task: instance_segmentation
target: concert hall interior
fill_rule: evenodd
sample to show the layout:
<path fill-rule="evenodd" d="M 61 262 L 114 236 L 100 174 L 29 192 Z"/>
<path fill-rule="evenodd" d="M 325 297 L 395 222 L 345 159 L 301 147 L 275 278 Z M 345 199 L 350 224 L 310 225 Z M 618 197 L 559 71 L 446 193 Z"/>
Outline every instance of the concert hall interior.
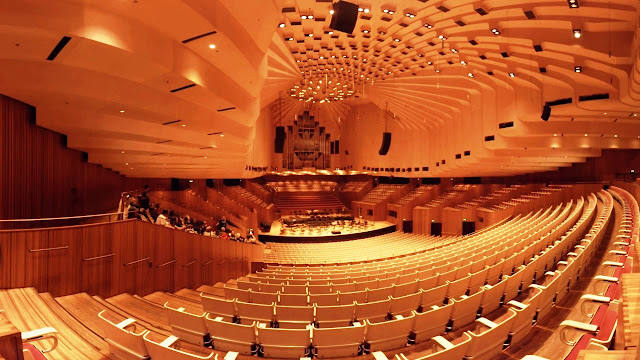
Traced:
<path fill-rule="evenodd" d="M 640 206 L 640 0 L 0 0 L 0 360 L 180 360 L 201 359 L 480 360 L 640 359 Z"/>

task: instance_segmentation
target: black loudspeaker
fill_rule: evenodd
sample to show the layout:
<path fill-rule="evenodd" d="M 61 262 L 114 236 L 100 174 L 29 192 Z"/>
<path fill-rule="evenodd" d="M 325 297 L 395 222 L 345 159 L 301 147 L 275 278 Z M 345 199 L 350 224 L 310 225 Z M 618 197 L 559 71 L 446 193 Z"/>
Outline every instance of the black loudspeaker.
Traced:
<path fill-rule="evenodd" d="M 381 146 L 379 150 L 379 155 L 387 155 L 388 152 L 390 147 L 391 139 L 391 133 L 387 132 L 384 132 L 383 135 L 382 142 Z"/>
<path fill-rule="evenodd" d="M 606 190 L 607 190 L 611 187 L 607 184 L 605 184 L 604 186 L 603 184 L 603 189 Z"/>
<path fill-rule="evenodd" d="M 174 191 L 179 191 L 180 189 L 180 180 L 177 178 L 172 178 L 171 181 L 171 190 Z"/>
<path fill-rule="evenodd" d="M 551 113 L 551 107 L 547 104 L 545 104 L 541 115 L 541 119 L 545 121 L 548 121 L 549 118 Z"/>
<path fill-rule="evenodd" d="M 350 3 L 345 1 L 339 1 L 333 4 L 334 13 L 329 27 L 334 30 L 335 30 L 351 34 L 354 30 L 358 15 L 358 5 L 354 3 Z"/>
<path fill-rule="evenodd" d="M 206 179 L 206 187 L 210 188 L 214 188 L 214 180 L 212 179 Z"/>
<path fill-rule="evenodd" d="M 276 126 L 276 131 L 274 145 L 274 152 L 279 154 L 283 153 L 284 147 L 285 138 L 286 138 L 285 132 L 285 128 L 282 126 Z"/>
<path fill-rule="evenodd" d="M 340 144 L 339 140 L 335 140 L 335 147 L 334 145 L 335 154 L 339 154 L 340 152 Z"/>
<path fill-rule="evenodd" d="M 330 142 L 330 154 L 335 154 L 335 144 L 334 142 Z"/>
<path fill-rule="evenodd" d="M 413 227 L 413 221 L 407 220 L 403 220 L 402 227 L 404 233 L 412 233 Z"/>

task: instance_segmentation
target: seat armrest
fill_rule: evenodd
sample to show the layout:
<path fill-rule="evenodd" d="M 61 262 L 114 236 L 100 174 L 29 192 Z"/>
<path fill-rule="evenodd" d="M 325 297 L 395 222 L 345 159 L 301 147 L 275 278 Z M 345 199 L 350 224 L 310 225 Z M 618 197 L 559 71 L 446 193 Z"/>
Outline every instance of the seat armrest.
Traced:
<path fill-rule="evenodd" d="M 602 265 L 606 266 L 623 267 L 624 265 L 625 264 L 621 262 L 607 261 L 606 261 L 602 263 L 604 264 Z"/>
<path fill-rule="evenodd" d="M 160 343 L 160 346 L 165 347 L 170 347 L 174 344 L 179 340 L 179 338 L 173 335 L 172 335 L 168 337 Z"/>
<path fill-rule="evenodd" d="M 622 250 L 612 250 L 608 252 L 610 253 L 608 254 L 615 255 L 619 255 L 623 256 L 622 255 L 626 256 L 627 254 L 627 252 Z"/>
<path fill-rule="evenodd" d="M 115 325 L 120 329 L 124 329 L 129 326 L 135 323 L 136 321 L 137 320 L 132 318 L 128 318 Z"/>
<path fill-rule="evenodd" d="M 387 356 L 381 351 L 376 351 L 372 353 L 372 354 L 375 360 L 388 360 Z M 404 356 L 403 354 L 404 359 L 408 359 Z"/>
<path fill-rule="evenodd" d="M 549 359 L 534 355 L 526 355 L 520 360 L 549 360 Z"/>
<path fill-rule="evenodd" d="M 520 302 L 513 300 L 512 300 L 507 303 L 507 304 L 515 307 L 521 310 L 522 310 L 526 309 L 529 305 L 528 304 L 524 304 Z"/>
<path fill-rule="evenodd" d="M 436 336 L 431 339 L 433 340 L 446 350 L 454 347 L 454 345 L 445 338 L 441 336 Z"/>
<path fill-rule="evenodd" d="M 568 345 L 573 346 L 577 343 L 577 340 L 571 340 L 567 338 L 567 332 L 574 331 L 579 331 L 594 334 L 598 331 L 598 326 L 591 324 L 570 320 L 565 320 L 559 325 L 560 335 L 561 341 Z"/>
<path fill-rule="evenodd" d="M 583 315 L 590 318 L 594 316 L 596 312 L 588 312 L 586 305 L 594 303 L 599 304 L 607 304 L 611 302 L 611 298 L 609 297 L 591 294 L 586 294 L 580 297 L 582 301 L 580 305 L 580 310 Z M 597 311 L 597 306 L 596 309 Z"/>
<path fill-rule="evenodd" d="M 529 288 L 532 288 L 541 290 L 545 290 L 547 287 L 542 285 L 536 284 L 531 284 L 527 287 Z"/>
<path fill-rule="evenodd" d="M 58 343 L 57 330 L 51 327 L 48 327 L 21 333 L 21 337 L 23 342 L 30 342 L 42 340 L 47 339 L 53 339 L 53 343 L 51 347 L 46 349 L 41 349 L 42 353 L 46 353 L 52 351 L 57 347 Z"/>
<path fill-rule="evenodd" d="M 490 320 L 486 318 L 482 317 L 481 317 L 477 319 L 476 318 L 476 323 L 480 324 L 490 329 L 492 329 L 498 326 L 499 325 Z"/>

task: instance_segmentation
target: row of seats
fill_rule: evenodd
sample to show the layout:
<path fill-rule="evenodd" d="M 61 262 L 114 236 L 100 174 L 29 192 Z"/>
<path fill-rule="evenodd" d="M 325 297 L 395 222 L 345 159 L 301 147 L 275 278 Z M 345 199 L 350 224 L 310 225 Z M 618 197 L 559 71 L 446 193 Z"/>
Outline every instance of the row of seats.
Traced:
<path fill-rule="evenodd" d="M 564 320 L 560 326 L 560 337 L 563 342 L 572 346 L 572 350 L 565 359 L 574 360 L 578 358 L 579 351 L 584 349 L 595 350 L 607 350 L 611 343 L 617 326 L 620 296 L 622 288 L 620 282 L 622 274 L 632 272 L 632 261 L 635 254 L 635 246 L 638 234 L 638 205 L 634 198 L 627 192 L 619 188 L 611 187 L 611 194 L 623 206 L 623 214 L 618 231 L 616 235 L 614 245 L 616 249 L 609 251 L 608 256 L 602 263 L 605 273 L 595 276 L 594 289 L 597 293 L 582 295 L 580 305 L 581 313 L 590 321 L 582 322 L 571 320 Z M 575 333 L 581 334 L 578 339 L 572 338 Z"/>
<path fill-rule="evenodd" d="M 244 315 L 238 305 L 247 305 L 236 300 L 226 301 L 212 298 L 206 299 L 203 294 L 204 314 L 186 314 L 184 310 L 170 308 L 166 304 L 168 310 L 186 316 L 196 316 L 200 318 L 199 323 L 210 321 L 217 322 L 216 326 L 225 327 L 224 331 L 216 330 L 211 326 L 206 327 L 216 349 L 232 344 L 235 352 L 239 350 L 237 344 L 244 344 L 243 351 L 250 354 L 256 351 L 265 356 L 294 357 L 310 355 L 307 350 L 311 347 L 318 357 L 337 356 L 351 356 L 363 346 L 369 351 L 398 349 L 407 343 L 407 336 L 412 342 L 431 341 L 431 336 L 443 335 L 447 328 L 453 330 L 472 322 L 478 314 L 489 314 L 500 307 L 501 297 L 506 292 L 506 285 L 510 282 L 516 293 L 521 287 L 526 286 L 527 278 L 521 268 L 519 276 L 510 276 L 512 271 L 507 272 L 499 282 L 505 286 L 486 286 L 481 282 L 473 294 L 469 289 L 469 278 L 465 277 L 463 282 L 464 286 L 448 282 L 441 287 L 434 284 L 430 290 L 407 295 L 406 299 L 408 306 L 405 314 L 389 313 L 389 307 L 393 299 L 364 304 L 357 303 L 345 306 L 321 307 L 322 306 L 300 307 L 300 317 L 306 310 L 306 318 L 301 317 L 296 325 L 305 329 L 293 329 L 277 328 L 269 333 L 279 335 L 266 341 L 259 336 L 270 326 L 279 325 L 287 321 L 273 320 L 277 314 L 277 305 L 272 304 L 264 306 L 266 316 L 254 319 Z M 347 333 L 356 333 L 358 326 L 331 328 L 318 324 L 319 328 L 313 328 L 312 323 L 317 324 L 319 314 L 335 314 L 348 308 L 351 312 L 343 312 L 342 325 L 359 320 L 355 314 L 359 305 L 368 305 L 378 312 L 379 320 L 392 319 L 387 321 L 377 322 L 366 320 L 361 323 L 364 327 L 364 337 L 360 337 L 360 342 L 347 341 Z M 548 237 L 532 238 L 525 248 L 542 251 L 545 246 L 535 244 L 557 238 L 575 222 L 582 206 L 578 205 L 562 222 L 552 221 L 544 226 L 548 233 Z M 330 345 L 339 353 L 330 353 L 320 345 L 314 342 L 315 332 L 323 330 L 334 335 Z M 532 266 L 531 278 L 535 278 L 536 272 L 542 271 L 536 266 Z M 487 340 L 478 334 L 479 345 Z M 514 318 L 515 310 L 508 310 L 510 318 Z M 219 311 L 224 306 L 228 307 L 226 313 Z M 255 332 L 246 329 L 255 325 Z M 289 307 L 283 314 L 292 313 Z M 214 301 L 207 306 L 205 301 Z M 457 289 L 457 293 L 451 293 L 452 289 Z M 490 319 L 484 323 L 491 325 Z M 202 333 L 202 338 L 206 339 L 206 334 Z M 231 322 L 234 318 L 239 324 Z M 233 308 L 237 313 L 230 313 Z M 379 332 L 374 329 L 384 329 Z"/>
<path fill-rule="evenodd" d="M 571 287 L 575 287 L 580 274 L 584 271 L 586 255 L 581 257 L 580 261 L 572 260 L 575 253 L 571 251 L 576 245 L 578 250 L 587 239 L 580 239 L 595 216 L 595 200 L 592 196 L 579 221 L 563 236 L 550 242 L 544 241 L 548 246 L 528 259 L 526 265 L 522 265 L 518 271 L 507 277 L 506 281 L 519 276 L 522 280 L 522 286 L 516 291 L 507 287 L 502 300 L 506 306 L 486 317 L 476 319 L 474 326 L 462 333 L 458 331 L 439 338 L 433 338 L 434 347 L 412 355 L 410 359 L 449 360 L 459 360 L 463 358 L 484 359 L 491 359 L 504 349 L 505 344 L 512 344 L 523 340 L 535 324 L 548 315 L 552 309 L 568 292 Z M 586 236 L 593 239 L 594 232 L 606 227 L 610 213 L 602 212 Z M 484 336 L 484 342 L 481 346 L 473 342 L 475 336 Z M 398 359 L 407 359 L 405 355 L 399 354 Z M 535 273 L 530 271 L 535 268 Z"/>
<path fill-rule="evenodd" d="M 503 237 L 511 237 L 515 243 L 540 231 L 540 221 L 551 221 L 559 214 L 560 206 L 554 210 L 550 209 L 510 221 L 489 231 L 479 232 L 473 235 L 464 237 L 454 243 L 450 243 L 428 251 L 424 251 L 404 257 L 358 265 L 350 265 L 339 267 L 330 267 L 331 270 L 324 271 L 325 268 L 302 268 L 268 265 L 266 270 L 248 276 L 250 281 L 254 278 L 266 278 L 298 280 L 312 279 L 316 280 L 329 279 L 334 283 L 354 282 L 352 277 L 360 281 L 365 281 L 364 276 L 371 277 L 372 281 L 376 277 L 393 276 L 394 272 L 406 273 L 429 270 L 436 272 L 443 273 L 458 265 L 460 260 L 464 260 L 457 254 L 466 254 L 470 257 L 478 257 L 477 253 L 485 250 L 498 249 L 504 249 Z"/>

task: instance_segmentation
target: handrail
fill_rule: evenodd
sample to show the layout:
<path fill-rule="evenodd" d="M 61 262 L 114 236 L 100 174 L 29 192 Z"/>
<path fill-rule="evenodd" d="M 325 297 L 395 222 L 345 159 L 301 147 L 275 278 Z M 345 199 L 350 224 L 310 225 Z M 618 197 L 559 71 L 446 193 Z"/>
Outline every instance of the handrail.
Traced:
<path fill-rule="evenodd" d="M 64 217 L 44 218 L 22 219 L 0 219 L 0 222 L 18 222 L 39 221 L 49 221 L 60 220 L 77 219 L 95 217 L 111 215 L 120 215 L 126 212 L 115 212 L 113 213 L 94 214 L 90 215 L 72 216 Z"/>
<path fill-rule="evenodd" d="M 187 267 L 191 265 L 192 265 L 198 261 L 197 257 L 196 259 L 195 259 L 190 262 L 181 266 L 186 267 Z"/>
<path fill-rule="evenodd" d="M 146 258 L 141 259 L 131 262 L 123 264 L 123 266 L 127 266 L 142 262 L 151 259 L 148 257 L 144 257 Z"/>
<path fill-rule="evenodd" d="M 69 248 L 69 246 L 60 246 L 62 247 L 57 247 L 38 249 L 29 249 L 30 252 L 41 252 L 59 250 L 65 250 Z"/>
<path fill-rule="evenodd" d="M 202 266 L 206 266 L 215 261 L 213 260 L 215 259 L 212 259 L 208 261 L 207 262 L 202 264 Z"/>
<path fill-rule="evenodd" d="M 83 257 L 83 261 L 90 261 L 97 260 L 101 259 L 115 256 L 115 253 L 110 253 L 112 254 L 108 254 L 100 256 L 93 257 L 85 259 Z"/>
<path fill-rule="evenodd" d="M 174 263 L 177 262 L 177 259 L 174 259 L 172 260 L 160 265 L 157 265 L 158 268 L 166 266 Z"/>

